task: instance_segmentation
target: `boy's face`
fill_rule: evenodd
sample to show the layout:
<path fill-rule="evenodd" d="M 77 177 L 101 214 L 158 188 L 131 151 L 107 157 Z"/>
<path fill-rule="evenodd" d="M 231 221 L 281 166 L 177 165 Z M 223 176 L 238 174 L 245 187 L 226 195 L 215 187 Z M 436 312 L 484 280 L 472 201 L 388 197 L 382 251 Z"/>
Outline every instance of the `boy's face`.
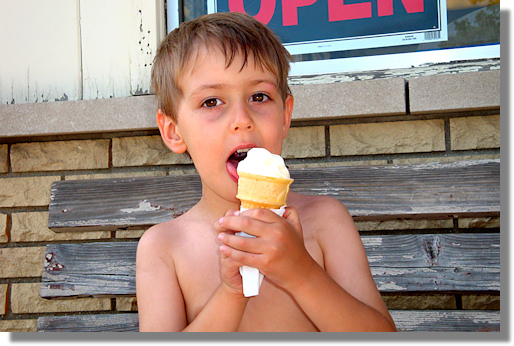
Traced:
<path fill-rule="evenodd" d="M 179 80 L 183 96 L 178 107 L 175 135 L 184 142 L 183 150 L 187 149 L 192 158 L 204 184 L 204 194 L 209 190 L 229 201 L 236 202 L 235 196 L 237 191 L 237 165 L 241 155 L 235 151 L 255 147 L 263 147 L 276 154 L 281 154 L 282 144 L 290 125 L 293 103 L 292 95 L 284 103 L 279 91 L 276 76 L 255 63 L 252 55 L 242 70 L 243 58 L 239 53 L 230 66 L 226 67 L 225 56 L 217 49 L 201 48 L 196 59 L 192 60 L 185 68 Z"/>

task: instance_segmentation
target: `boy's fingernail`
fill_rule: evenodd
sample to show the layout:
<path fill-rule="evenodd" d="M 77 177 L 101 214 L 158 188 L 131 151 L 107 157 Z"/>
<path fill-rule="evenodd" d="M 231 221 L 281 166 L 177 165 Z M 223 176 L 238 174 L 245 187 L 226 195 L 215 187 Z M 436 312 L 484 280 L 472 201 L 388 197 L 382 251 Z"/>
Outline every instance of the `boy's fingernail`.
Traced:
<path fill-rule="evenodd" d="M 221 234 L 218 234 L 218 238 L 221 242 L 223 239 L 223 234 L 219 233 Z"/>
<path fill-rule="evenodd" d="M 240 212 L 241 211 L 237 210 L 234 212 L 234 216 L 239 216 Z"/>
<path fill-rule="evenodd" d="M 223 217 L 219 219 L 218 222 L 221 226 L 222 223 L 224 218 Z"/>

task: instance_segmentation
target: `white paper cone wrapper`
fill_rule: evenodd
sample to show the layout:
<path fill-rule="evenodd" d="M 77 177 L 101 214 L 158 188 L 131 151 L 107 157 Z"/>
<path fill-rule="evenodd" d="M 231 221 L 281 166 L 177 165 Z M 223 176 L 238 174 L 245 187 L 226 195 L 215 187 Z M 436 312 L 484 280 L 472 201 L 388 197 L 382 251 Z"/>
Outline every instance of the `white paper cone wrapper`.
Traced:
<path fill-rule="evenodd" d="M 264 276 L 255 268 L 247 266 L 243 266 L 239 268 L 242 277 L 243 287 L 243 293 L 245 297 L 250 297 L 255 296 L 259 294 L 259 290 Z M 279 209 L 269 209 L 278 215 L 282 217 L 285 211 L 285 206 L 283 206 Z M 255 237 L 244 232 L 239 232 L 235 235 L 250 237 Z M 249 209 L 240 207 L 240 213 Z"/>

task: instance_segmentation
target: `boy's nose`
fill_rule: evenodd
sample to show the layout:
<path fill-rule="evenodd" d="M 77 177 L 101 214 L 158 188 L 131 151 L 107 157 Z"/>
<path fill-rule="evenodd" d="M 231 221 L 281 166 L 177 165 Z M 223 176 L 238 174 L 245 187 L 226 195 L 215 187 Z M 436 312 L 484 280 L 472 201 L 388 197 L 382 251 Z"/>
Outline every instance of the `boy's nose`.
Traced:
<path fill-rule="evenodd" d="M 239 106 L 241 107 L 237 107 L 234 111 L 234 116 L 233 121 L 231 127 L 232 127 L 232 131 L 249 130 L 253 130 L 254 126 L 254 122 L 253 122 L 249 109 L 244 105 Z"/>

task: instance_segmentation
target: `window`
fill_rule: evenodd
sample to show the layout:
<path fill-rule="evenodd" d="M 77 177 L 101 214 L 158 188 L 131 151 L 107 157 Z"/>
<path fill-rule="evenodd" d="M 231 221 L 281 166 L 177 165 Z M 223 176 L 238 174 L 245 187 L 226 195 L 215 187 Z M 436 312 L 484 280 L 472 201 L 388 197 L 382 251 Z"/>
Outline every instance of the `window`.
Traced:
<path fill-rule="evenodd" d="M 367 14 L 353 15 L 360 18 L 344 20 L 353 27 L 371 30 L 371 21 L 380 25 L 386 41 L 364 46 L 362 37 L 353 40 L 346 40 L 342 46 L 333 45 L 323 52 L 323 48 L 307 53 L 293 49 L 288 44 L 289 37 L 283 37 L 283 41 L 293 54 L 295 62 L 292 67 L 292 75 L 380 69 L 416 66 L 424 64 L 500 57 L 500 0 L 309 0 L 295 3 L 309 4 L 295 7 L 294 16 L 299 24 L 328 22 L 329 11 L 341 6 L 359 6 L 350 9 L 368 10 Z M 413 44 L 408 41 L 413 35 L 401 30 L 407 30 L 395 23 L 396 17 L 386 14 L 385 9 L 411 20 L 420 16 L 416 7 L 421 5 L 425 14 L 434 9 L 434 4 L 439 4 L 439 19 L 444 20 L 439 31 L 431 31 L 421 27 L 413 27 L 414 32 L 424 35 L 425 40 L 412 40 Z M 227 7 L 228 0 L 184 0 L 180 6 L 183 20 L 189 20 L 212 11 L 215 5 L 220 8 Z M 272 22 L 284 18 L 281 0 L 229 0 L 243 6 L 247 13 L 254 16 L 258 15 L 262 7 L 271 4 L 276 8 L 272 11 L 268 11 L 269 26 L 273 28 Z M 391 41 L 391 33 L 395 30 L 399 31 L 402 42 L 398 44 Z M 377 39 L 376 31 L 366 34 L 368 38 Z M 437 28 L 433 19 L 428 19 L 432 20 L 430 27 Z M 313 13 L 318 16 L 320 20 L 313 20 Z M 316 31 L 315 27 L 306 30 Z"/>

